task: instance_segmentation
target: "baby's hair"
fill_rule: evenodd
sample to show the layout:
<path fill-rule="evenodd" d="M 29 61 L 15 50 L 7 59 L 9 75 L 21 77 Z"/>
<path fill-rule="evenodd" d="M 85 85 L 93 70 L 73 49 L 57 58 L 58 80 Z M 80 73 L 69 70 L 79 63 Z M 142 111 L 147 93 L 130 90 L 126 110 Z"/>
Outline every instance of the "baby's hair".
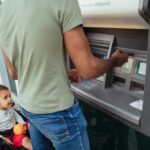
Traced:
<path fill-rule="evenodd" d="M 5 90 L 9 90 L 9 88 L 5 86 L 0 84 L 0 91 Z"/>

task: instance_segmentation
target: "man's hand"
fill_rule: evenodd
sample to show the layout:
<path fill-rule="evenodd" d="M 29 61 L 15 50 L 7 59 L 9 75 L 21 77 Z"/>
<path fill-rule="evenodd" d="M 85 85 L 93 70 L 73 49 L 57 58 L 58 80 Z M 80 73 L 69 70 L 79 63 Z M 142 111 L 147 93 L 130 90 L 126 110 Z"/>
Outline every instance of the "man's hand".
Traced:
<path fill-rule="evenodd" d="M 128 61 L 128 55 L 124 53 L 120 52 L 122 51 L 117 50 L 112 54 L 111 58 L 113 58 L 117 61 L 115 61 L 115 66 L 113 67 L 120 67 L 125 63 Z"/>
<path fill-rule="evenodd" d="M 8 57 L 5 52 L 6 51 L 2 49 L 2 50 L 4 57 L 7 68 L 8 71 L 10 76 L 13 80 L 18 80 L 18 74 L 15 69 Z"/>
<path fill-rule="evenodd" d="M 70 69 L 68 72 L 68 77 L 71 82 L 80 82 L 81 78 L 78 71 L 76 70 L 78 69 Z"/>

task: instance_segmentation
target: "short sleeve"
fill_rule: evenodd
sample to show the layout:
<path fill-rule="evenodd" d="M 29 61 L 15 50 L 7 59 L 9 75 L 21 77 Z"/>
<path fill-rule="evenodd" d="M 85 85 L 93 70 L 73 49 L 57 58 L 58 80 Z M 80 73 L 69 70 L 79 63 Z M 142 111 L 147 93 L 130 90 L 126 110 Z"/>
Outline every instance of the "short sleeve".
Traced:
<path fill-rule="evenodd" d="M 62 15 L 62 25 L 63 33 L 70 30 L 79 25 L 83 24 L 81 13 L 79 5 L 77 0 L 66 0 L 66 5 L 65 3 L 63 11 L 61 15 Z"/>

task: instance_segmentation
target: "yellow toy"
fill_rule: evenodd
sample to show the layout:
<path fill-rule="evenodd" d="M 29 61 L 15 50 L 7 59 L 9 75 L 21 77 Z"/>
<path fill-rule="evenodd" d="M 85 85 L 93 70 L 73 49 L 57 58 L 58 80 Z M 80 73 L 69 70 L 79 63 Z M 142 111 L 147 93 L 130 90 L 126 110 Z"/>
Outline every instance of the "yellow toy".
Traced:
<path fill-rule="evenodd" d="M 14 136 L 15 135 L 22 135 L 26 133 L 26 129 L 27 129 L 25 124 L 16 124 L 13 129 Z"/>

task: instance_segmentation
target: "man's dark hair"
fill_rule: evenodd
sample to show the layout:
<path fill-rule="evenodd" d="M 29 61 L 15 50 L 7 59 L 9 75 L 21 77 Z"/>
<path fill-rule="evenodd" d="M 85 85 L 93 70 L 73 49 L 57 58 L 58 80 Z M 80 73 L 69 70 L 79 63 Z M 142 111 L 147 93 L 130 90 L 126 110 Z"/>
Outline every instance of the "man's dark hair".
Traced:
<path fill-rule="evenodd" d="M 0 91 L 5 90 L 9 90 L 9 88 L 5 86 L 0 84 Z"/>

